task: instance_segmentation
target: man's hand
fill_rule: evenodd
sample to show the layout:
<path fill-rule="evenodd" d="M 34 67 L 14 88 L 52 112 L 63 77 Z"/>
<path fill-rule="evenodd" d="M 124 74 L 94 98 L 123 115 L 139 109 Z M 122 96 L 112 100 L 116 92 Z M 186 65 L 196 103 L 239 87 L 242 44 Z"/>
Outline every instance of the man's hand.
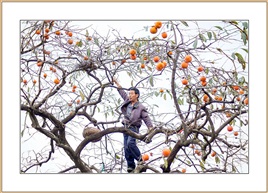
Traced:
<path fill-rule="evenodd" d="M 118 83 L 116 79 L 116 78 L 113 77 L 112 80 L 114 83 Z"/>
<path fill-rule="evenodd" d="M 147 135 L 144 140 L 145 143 L 148 143 L 152 142 L 150 134 L 152 132 L 154 128 L 153 127 L 149 127 L 147 131 Z"/>
<path fill-rule="evenodd" d="M 148 135 L 144 138 L 144 142 L 148 144 L 148 143 L 152 142 L 152 140 Z"/>
<path fill-rule="evenodd" d="M 121 88 L 121 86 L 117 80 L 117 79 L 113 77 L 112 80 L 117 86 L 119 88 Z"/>
<path fill-rule="evenodd" d="M 153 127 L 149 127 L 147 133 L 151 133 L 152 132 L 154 128 Z"/>

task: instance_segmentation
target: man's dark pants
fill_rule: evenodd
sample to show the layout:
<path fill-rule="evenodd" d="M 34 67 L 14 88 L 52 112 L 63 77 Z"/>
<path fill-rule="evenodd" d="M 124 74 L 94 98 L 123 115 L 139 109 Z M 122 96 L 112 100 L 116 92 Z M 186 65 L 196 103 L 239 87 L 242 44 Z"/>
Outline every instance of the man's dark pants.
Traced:
<path fill-rule="evenodd" d="M 140 151 L 137 146 L 136 143 L 136 138 L 134 138 L 124 133 L 124 146 L 125 156 L 127 163 L 128 167 L 131 168 L 135 169 L 136 166 L 134 160 L 135 158 L 137 161 L 141 161 L 141 155 Z M 129 129 L 134 132 L 139 133 L 139 128 L 130 126 Z"/>

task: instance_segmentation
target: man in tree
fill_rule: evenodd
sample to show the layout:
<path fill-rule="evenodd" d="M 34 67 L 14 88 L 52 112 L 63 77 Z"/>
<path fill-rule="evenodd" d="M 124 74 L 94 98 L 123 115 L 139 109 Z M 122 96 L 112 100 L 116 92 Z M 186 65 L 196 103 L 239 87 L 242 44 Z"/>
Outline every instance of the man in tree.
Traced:
<path fill-rule="evenodd" d="M 118 88 L 118 91 L 121 96 L 124 100 L 124 101 L 121 107 L 121 110 L 124 116 L 122 123 L 124 126 L 134 132 L 139 133 L 139 128 L 140 128 L 142 124 L 142 119 L 150 131 L 154 128 L 153 127 L 151 120 L 145 107 L 140 103 L 138 99 L 140 95 L 140 93 L 138 89 L 133 87 L 129 89 L 129 95 L 123 90 L 121 86 L 116 79 L 113 79 Z M 127 169 L 128 173 L 132 172 L 135 168 L 136 167 L 135 162 L 135 158 L 140 164 L 142 161 L 142 157 L 139 149 L 136 144 L 136 139 L 124 133 L 124 145 L 125 157 L 127 161 L 127 165 L 128 167 Z"/>

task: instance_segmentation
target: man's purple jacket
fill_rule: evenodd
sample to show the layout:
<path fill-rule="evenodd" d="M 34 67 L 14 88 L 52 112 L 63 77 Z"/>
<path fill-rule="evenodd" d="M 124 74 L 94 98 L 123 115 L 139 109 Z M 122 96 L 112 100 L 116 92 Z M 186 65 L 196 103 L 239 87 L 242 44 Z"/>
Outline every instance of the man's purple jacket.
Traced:
<path fill-rule="evenodd" d="M 140 127 L 142 124 L 142 119 L 148 128 L 154 127 L 153 126 L 151 120 L 146 109 L 139 101 L 134 104 L 132 112 L 129 118 L 127 115 L 127 107 L 131 101 L 129 99 L 126 92 L 122 89 L 118 89 L 118 91 L 121 96 L 124 100 L 124 102 L 121 107 L 121 110 L 124 116 L 124 119 L 122 123 L 127 126 L 134 126 L 140 128 Z"/>

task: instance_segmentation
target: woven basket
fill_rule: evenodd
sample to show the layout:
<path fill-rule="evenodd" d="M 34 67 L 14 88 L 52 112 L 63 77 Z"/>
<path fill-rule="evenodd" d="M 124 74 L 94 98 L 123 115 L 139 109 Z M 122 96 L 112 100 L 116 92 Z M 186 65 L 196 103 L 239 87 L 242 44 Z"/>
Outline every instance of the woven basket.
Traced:
<path fill-rule="evenodd" d="M 83 131 L 83 137 L 85 138 L 93 134 L 98 133 L 101 131 L 97 128 L 91 127 L 86 127 Z M 92 140 L 92 142 L 96 142 L 100 141 L 102 137 L 98 138 L 94 140 Z"/>

